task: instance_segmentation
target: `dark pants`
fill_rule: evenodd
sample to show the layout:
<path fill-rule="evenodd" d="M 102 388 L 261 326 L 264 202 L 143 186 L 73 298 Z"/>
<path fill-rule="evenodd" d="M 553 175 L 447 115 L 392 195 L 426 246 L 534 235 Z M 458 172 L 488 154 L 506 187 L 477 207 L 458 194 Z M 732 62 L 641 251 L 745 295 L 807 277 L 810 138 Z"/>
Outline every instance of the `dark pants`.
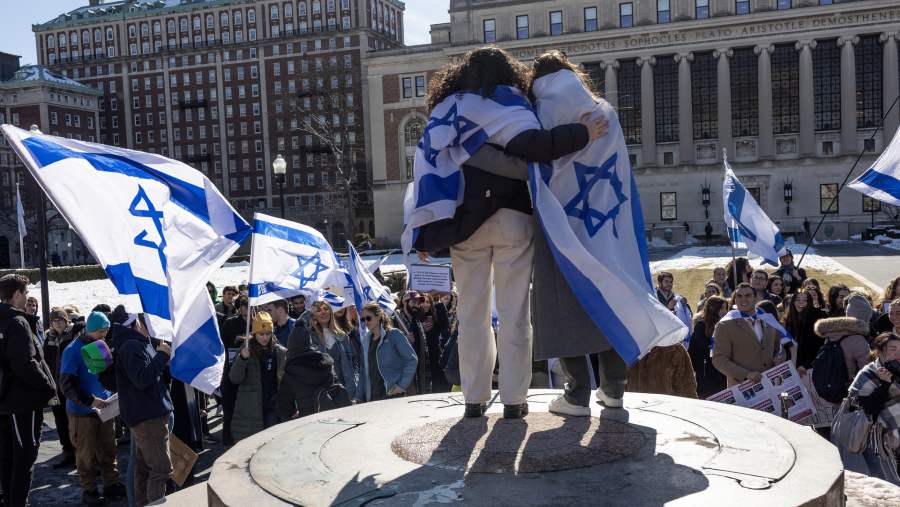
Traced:
<path fill-rule="evenodd" d="M 591 387 L 591 374 L 588 361 L 586 356 L 560 358 L 560 363 L 567 382 L 565 397 L 572 404 L 583 406 L 588 406 L 590 401 Z M 602 389 L 605 394 L 613 398 L 621 398 L 624 394 L 628 372 L 627 365 L 614 350 L 598 353 L 598 389 Z"/>
<path fill-rule="evenodd" d="M 224 442 L 228 442 L 233 441 L 231 430 L 231 426 L 235 405 L 238 390 L 236 386 L 229 381 L 228 376 L 230 368 L 227 364 L 224 371 L 224 377 L 221 384 L 223 419 L 223 424 L 222 437 Z"/>
<path fill-rule="evenodd" d="M 3 493 L 3 507 L 24 507 L 27 501 L 32 479 L 32 469 L 37 457 L 40 443 L 43 414 L 42 410 L 21 412 L 16 414 L 0 414 L 0 483 Z"/>
<path fill-rule="evenodd" d="M 52 407 L 52 411 L 55 422 L 56 428 L 62 448 L 63 453 L 66 457 L 70 456 L 74 457 L 75 449 L 70 437 L 69 422 L 67 411 L 64 402 Z"/>

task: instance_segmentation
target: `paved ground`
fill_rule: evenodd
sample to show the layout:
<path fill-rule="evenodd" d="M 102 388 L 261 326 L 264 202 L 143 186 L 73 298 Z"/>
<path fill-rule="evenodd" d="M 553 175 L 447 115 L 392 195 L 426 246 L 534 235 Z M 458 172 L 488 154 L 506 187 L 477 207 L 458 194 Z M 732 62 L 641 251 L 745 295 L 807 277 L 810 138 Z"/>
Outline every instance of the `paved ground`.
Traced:
<path fill-rule="evenodd" d="M 52 415 L 48 410 L 45 415 L 45 423 L 40 451 L 34 470 L 32 488 L 28 505 L 46 507 L 81 505 L 81 493 L 75 468 L 64 470 L 54 470 L 51 465 L 61 459 L 61 448 Z M 207 480 L 213 463 L 226 449 L 223 445 L 206 443 L 207 449 L 201 453 L 195 466 L 195 478 L 187 483 L 185 487 Z M 129 447 L 127 442 L 118 447 L 118 460 L 121 474 L 124 480 L 125 468 L 127 464 Z M 210 420 L 212 434 L 217 438 L 221 436 L 221 416 L 217 411 Z M 114 507 L 126 507 L 126 501 L 105 504 Z"/>
<path fill-rule="evenodd" d="M 827 256 L 849 268 L 881 288 L 887 285 L 890 280 L 900 274 L 900 251 L 859 242 L 848 242 L 844 243 L 814 245 L 818 255 Z M 794 252 L 795 260 L 799 260 L 802 250 Z"/>

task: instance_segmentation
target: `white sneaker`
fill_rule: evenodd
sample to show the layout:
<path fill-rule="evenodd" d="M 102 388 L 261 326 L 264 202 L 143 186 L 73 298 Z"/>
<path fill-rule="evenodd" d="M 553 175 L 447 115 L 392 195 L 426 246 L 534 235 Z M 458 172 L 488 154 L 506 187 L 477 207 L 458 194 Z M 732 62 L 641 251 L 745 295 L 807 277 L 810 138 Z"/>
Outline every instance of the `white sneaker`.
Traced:
<path fill-rule="evenodd" d="M 614 398 L 609 396 L 605 394 L 601 388 L 596 389 L 596 398 L 599 404 L 609 408 L 623 408 L 623 402 L 622 398 Z"/>
<path fill-rule="evenodd" d="M 549 404 L 549 412 L 559 415 L 566 415 L 583 417 L 583 416 L 591 416 L 591 411 L 590 407 L 586 407 L 573 404 L 567 401 L 564 395 L 560 395 Z"/>

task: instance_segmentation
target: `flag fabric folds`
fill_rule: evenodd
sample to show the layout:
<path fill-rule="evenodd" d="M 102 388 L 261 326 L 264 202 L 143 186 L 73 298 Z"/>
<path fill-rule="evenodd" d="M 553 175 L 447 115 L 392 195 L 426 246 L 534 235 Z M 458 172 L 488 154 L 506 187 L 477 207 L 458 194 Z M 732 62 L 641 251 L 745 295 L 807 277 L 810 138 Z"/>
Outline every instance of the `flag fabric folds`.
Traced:
<path fill-rule="evenodd" d="M 390 289 L 382 285 L 366 267 L 353 245 L 348 241 L 349 258 L 346 260 L 347 282 L 352 289 L 353 299 L 358 311 L 362 310 L 363 305 L 369 302 L 377 302 L 385 312 L 392 315 L 396 307 Z M 345 291 L 344 298 L 349 295 Z"/>
<path fill-rule="evenodd" d="M 734 248 L 747 248 L 749 252 L 762 258 L 765 262 L 774 266 L 778 266 L 778 259 L 785 251 L 784 241 L 779 229 L 764 212 L 738 179 L 726 159 L 724 163 L 725 175 L 723 183 L 724 219 L 729 238 Z"/>
<path fill-rule="evenodd" d="M 606 101 L 595 102 L 575 74 L 569 71 L 562 71 L 537 79 L 533 90 L 538 100 L 537 114 L 544 128 L 575 122 L 586 112 L 603 114 L 609 122 L 609 133 L 579 152 L 555 161 L 552 166 L 530 164 L 530 183 L 536 214 L 558 266 L 584 309 L 621 357 L 632 365 L 657 345 L 672 345 L 681 342 L 688 329 L 656 297 L 651 281 L 642 211 L 623 133 L 614 109 Z"/>
<path fill-rule="evenodd" d="M 897 131 L 890 144 L 870 168 L 849 184 L 851 188 L 877 200 L 896 206 L 900 206 L 900 130 Z"/>
<path fill-rule="evenodd" d="M 463 163 L 490 139 L 494 143 L 504 146 L 516 135 L 528 129 L 540 128 L 527 99 L 519 90 L 506 86 L 498 86 L 492 97 L 484 98 L 478 94 L 469 92 L 455 94 L 445 99 L 434 108 L 416 150 L 414 161 L 414 181 L 404 198 L 404 230 L 401 237 L 401 244 L 404 254 L 409 253 L 415 241 L 418 229 L 426 224 L 453 217 L 463 195 L 464 183 L 461 168 Z"/>
<path fill-rule="evenodd" d="M 257 212 L 254 216 L 249 287 L 249 302 L 251 306 L 261 305 L 278 299 L 284 299 L 303 294 L 314 300 L 326 297 L 327 288 L 345 286 L 345 276 L 330 244 L 319 231 L 306 225 L 263 214 Z"/>
<path fill-rule="evenodd" d="M 795 339 L 783 326 L 774 315 L 762 309 L 757 308 L 754 314 L 746 314 L 736 309 L 731 310 L 719 321 L 722 322 L 739 319 L 759 320 L 771 327 L 778 333 L 781 348 L 789 343 L 796 348 L 798 345 Z M 712 338 L 710 340 L 710 350 L 712 350 L 714 344 Z"/>
<path fill-rule="evenodd" d="M 16 206 L 17 220 L 18 236 L 20 239 L 25 237 L 27 234 L 26 226 L 24 216 L 24 210 L 23 205 L 21 200 L 20 191 L 18 185 L 16 187 Z"/>
<path fill-rule="evenodd" d="M 224 362 L 224 353 L 212 304 L 205 289 L 206 282 L 250 233 L 250 227 L 204 175 L 183 163 L 154 154 L 29 132 L 4 124 L 2 130 L 10 144 L 46 194 L 103 267 L 122 299 L 128 313 L 144 313 L 153 337 L 172 342 L 173 352 L 171 370 L 175 377 L 209 394 L 218 386 Z"/>

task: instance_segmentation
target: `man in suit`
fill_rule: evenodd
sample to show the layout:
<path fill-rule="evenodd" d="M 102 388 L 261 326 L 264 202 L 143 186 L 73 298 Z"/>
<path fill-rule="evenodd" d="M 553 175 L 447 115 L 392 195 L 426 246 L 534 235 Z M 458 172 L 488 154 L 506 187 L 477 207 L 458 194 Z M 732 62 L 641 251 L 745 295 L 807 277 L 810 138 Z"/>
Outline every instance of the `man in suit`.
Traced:
<path fill-rule="evenodd" d="M 733 310 L 715 326 L 712 363 L 726 378 L 726 385 L 730 387 L 748 380 L 755 381 L 760 380 L 762 372 L 774 366 L 779 337 L 775 330 L 756 317 L 754 303 L 754 289 L 747 283 L 740 283 L 736 289 L 731 301 L 740 314 L 736 315 Z"/>

